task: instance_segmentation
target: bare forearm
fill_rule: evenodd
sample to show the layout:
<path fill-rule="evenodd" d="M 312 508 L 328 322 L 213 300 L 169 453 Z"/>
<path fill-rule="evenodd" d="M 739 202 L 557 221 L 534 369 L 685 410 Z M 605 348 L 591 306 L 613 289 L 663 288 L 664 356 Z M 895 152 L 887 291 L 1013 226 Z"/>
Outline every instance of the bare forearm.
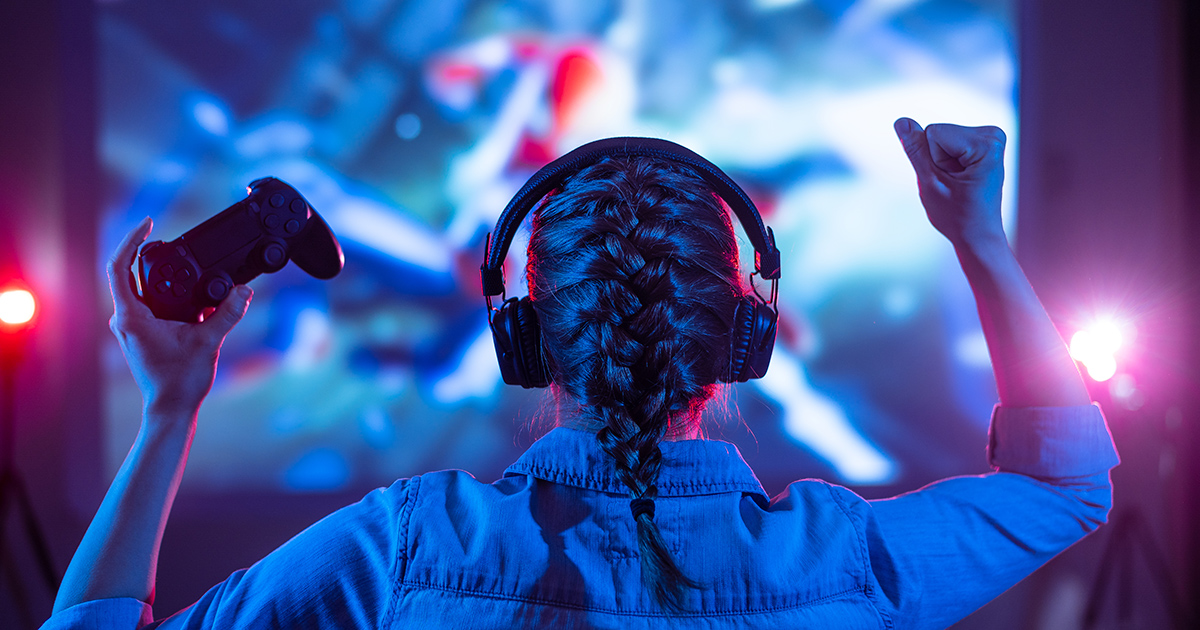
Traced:
<path fill-rule="evenodd" d="M 990 353 L 1001 405 L 1015 407 L 1038 407 L 1084 405 L 1091 401 L 1081 376 L 1064 343 L 1002 235 L 993 235 L 955 244 L 956 253 L 973 291 Z"/>
<path fill-rule="evenodd" d="M 195 413 L 147 412 L 134 445 L 117 474 L 67 570 L 55 602 L 55 612 L 86 601 L 119 597 L 130 597 L 151 603 L 153 598 L 157 558 L 166 522 L 182 476 L 195 427 Z"/>

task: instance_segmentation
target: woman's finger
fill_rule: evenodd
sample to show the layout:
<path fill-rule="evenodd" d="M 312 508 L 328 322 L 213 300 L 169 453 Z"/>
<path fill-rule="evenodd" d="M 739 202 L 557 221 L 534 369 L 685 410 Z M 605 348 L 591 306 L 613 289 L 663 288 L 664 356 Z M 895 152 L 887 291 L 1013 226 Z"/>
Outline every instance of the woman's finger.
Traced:
<path fill-rule="evenodd" d="M 131 269 L 139 246 L 146 239 L 152 228 L 152 220 L 147 216 L 134 229 L 127 233 L 108 262 L 107 273 L 116 311 L 119 312 L 137 309 L 138 307 L 145 308 L 138 299 L 135 291 L 131 282 L 132 273 Z"/>
<path fill-rule="evenodd" d="M 219 345 L 231 330 L 243 317 L 251 300 L 253 292 L 247 285 L 237 285 L 210 315 L 206 315 L 200 327 L 209 332 Z"/>
<path fill-rule="evenodd" d="M 954 173 L 963 171 L 972 166 L 994 159 L 998 160 L 1002 158 L 1005 141 L 1004 133 L 998 127 L 967 127 L 950 124 L 932 124 L 926 130 L 931 154 L 935 163 L 945 171 Z"/>

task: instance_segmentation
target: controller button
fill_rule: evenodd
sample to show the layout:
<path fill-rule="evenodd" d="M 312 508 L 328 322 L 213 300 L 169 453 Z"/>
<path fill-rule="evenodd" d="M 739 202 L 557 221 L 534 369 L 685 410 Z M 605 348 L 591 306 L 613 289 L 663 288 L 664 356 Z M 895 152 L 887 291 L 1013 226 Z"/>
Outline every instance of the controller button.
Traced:
<path fill-rule="evenodd" d="M 177 245 L 175 248 L 176 253 L 181 257 L 187 257 L 188 255 L 187 249 L 182 245 Z"/>
<path fill-rule="evenodd" d="M 248 205 L 250 211 L 255 214 L 259 213 L 261 209 L 259 204 L 257 202 L 251 201 Z"/>
<path fill-rule="evenodd" d="M 165 264 L 161 269 L 161 275 L 165 277 L 169 277 L 174 275 L 175 271 L 173 267 L 169 264 Z"/>
<path fill-rule="evenodd" d="M 171 282 L 164 280 L 156 284 L 156 290 L 160 293 L 165 293 L 171 286 Z"/>
<path fill-rule="evenodd" d="M 285 225 L 285 229 L 288 234 L 294 234 L 298 232 L 300 228 L 300 221 L 293 219 L 288 221 Z"/>
<path fill-rule="evenodd" d="M 174 279 L 178 281 L 184 281 L 188 280 L 191 276 L 190 269 L 182 268 L 174 275 Z"/>
<path fill-rule="evenodd" d="M 269 201 L 271 206 L 278 208 L 282 207 L 285 202 L 285 198 L 281 193 L 276 193 L 270 197 Z"/>
<path fill-rule="evenodd" d="M 277 243 L 270 243 L 262 250 L 262 261 L 268 269 L 277 269 L 286 263 L 286 252 L 283 246 Z"/>
<path fill-rule="evenodd" d="M 173 284 L 172 289 L 173 294 L 178 297 L 182 297 L 187 291 L 187 289 L 184 285 L 180 284 Z"/>
<path fill-rule="evenodd" d="M 292 212 L 297 213 L 301 213 L 305 212 L 306 208 L 305 202 L 302 199 L 298 198 L 292 201 L 289 206 Z"/>
<path fill-rule="evenodd" d="M 230 284 L 222 278 L 213 278 L 208 283 L 206 289 L 207 296 L 212 300 L 216 301 L 220 301 L 224 299 L 231 288 Z"/>
<path fill-rule="evenodd" d="M 280 225 L 281 219 L 278 215 L 271 214 L 264 217 L 264 223 L 268 228 L 272 229 L 276 228 Z"/>

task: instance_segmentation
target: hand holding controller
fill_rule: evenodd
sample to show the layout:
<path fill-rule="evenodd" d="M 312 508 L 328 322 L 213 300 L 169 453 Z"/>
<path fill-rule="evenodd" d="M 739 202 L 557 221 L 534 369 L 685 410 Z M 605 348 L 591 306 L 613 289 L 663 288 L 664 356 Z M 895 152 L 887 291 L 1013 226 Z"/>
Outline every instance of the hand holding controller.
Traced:
<path fill-rule="evenodd" d="M 278 179 L 269 176 L 250 183 L 248 196 L 170 242 L 155 241 L 145 244 L 138 255 L 138 276 L 141 298 L 157 318 L 196 323 L 205 308 L 217 306 L 234 286 L 246 283 L 263 273 L 272 273 L 282 269 L 290 258 L 302 270 L 319 279 L 328 279 L 338 275 L 344 264 L 344 256 L 336 238 L 326 223 L 295 189 Z"/>

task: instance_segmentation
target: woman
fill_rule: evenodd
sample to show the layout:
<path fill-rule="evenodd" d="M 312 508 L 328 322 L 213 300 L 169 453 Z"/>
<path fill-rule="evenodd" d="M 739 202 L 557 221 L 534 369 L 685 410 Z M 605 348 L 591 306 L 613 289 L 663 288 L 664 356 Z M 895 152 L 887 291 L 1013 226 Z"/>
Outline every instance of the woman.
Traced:
<path fill-rule="evenodd" d="M 701 439 L 697 418 L 728 358 L 733 305 L 744 295 L 730 222 L 702 179 L 678 164 L 638 158 L 605 160 L 576 174 L 536 213 L 527 274 L 549 368 L 569 413 L 494 484 L 481 484 L 463 472 L 445 471 L 401 480 L 320 521 L 249 569 L 237 572 L 191 607 L 159 622 L 165 627 L 688 627 L 941 628 L 984 604 L 1105 521 L 1112 500 L 1107 470 L 1118 462 L 1109 434 L 1060 338 L 1008 248 L 999 219 L 1004 133 L 992 127 L 929 126 L 900 118 L 895 128 L 915 170 L 930 223 L 952 242 L 975 294 L 998 383 L 1000 402 L 994 415 L 988 452 L 995 474 L 945 480 L 891 500 L 867 502 L 845 489 L 809 480 L 770 500 L 732 445 Z M 155 320 L 127 287 L 128 269 L 150 226 L 145 222 L 127 236 L 109 265 L 116 312 L 111 322 L 145 398 L 139 437 L 69 566 L 48 627 L 132 627 L 149 622 L 157 550 L 186 459 L 198 407 L 211 386 L 221 341 L 247 308 L 251 292 L 242 286 L 206 321 L 195 326 Z"/>

